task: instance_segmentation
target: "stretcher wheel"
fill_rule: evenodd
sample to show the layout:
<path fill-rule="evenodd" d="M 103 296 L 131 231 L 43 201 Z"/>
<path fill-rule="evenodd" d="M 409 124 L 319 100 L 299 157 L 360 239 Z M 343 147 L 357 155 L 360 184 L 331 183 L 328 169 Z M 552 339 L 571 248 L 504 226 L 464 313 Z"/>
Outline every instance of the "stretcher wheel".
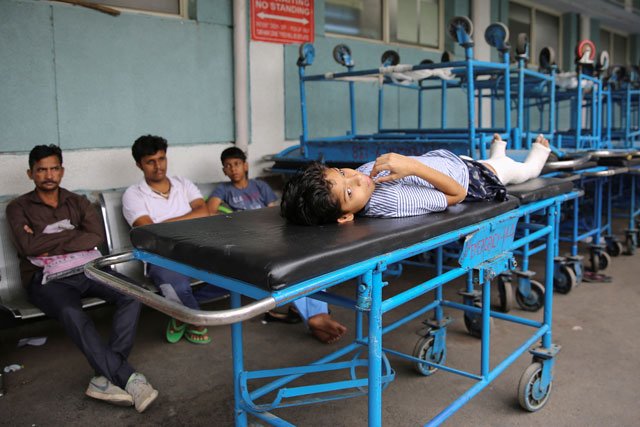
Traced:
<path fill-rule="evenodd" d="M 511 282 L 504 275 L 499 275 L 497 281 L 497 286 L 499 298 L 499 310 L 504 313 L 508 313 L 512 309 L 514 300 L 513 289 Z"/>
<path fill-rule="evenodd" d="M 625 240 L 626 252 L 624 252 L 628 255 L 634 255 L 636 251 L 636 243 L 634 240 L 633 236 L 628 235 Z"/>
<path fill-rule="evenodd" d="M 609 53 L 605 50 L 600 53 L 598 64 L 598 69 L 601 71 L 607 70 L 609 68 L 610 58 Z"/>
<path fill-rule="evenodd" d="M 596 53 L 596 49 L 594 43 L 590 40 L 586 39 L 581 41 L 580 41 L 576 47 L 576 54 L 577 62 L 582 63 L 593 63 Z"/>
<path fill-rule="evenodd" d="M 545 47 L 541 49 L 539 56 L 539 67 L 544 70 L 549 70 L 555 63 L 555 52 L 553 48 L 549 47 Z"/>
<path fill-rule="evenodd" d="M 315 56 L 315 49 L 311 43 L 304 43 L 299 46 L 299 57 L 297 63 L 298 66 L 307 66 L 312 64 Z"/>
<path fill-rule="evenodd" d="M 611 241 L 607 243 L 606 249 L 607 253 L 611 256 L 616 257 L 621 255 L 623 251 L 623 247 L 622 243 L 616 240 L 617 241 Z"/>
<path fill-rule="evenodd" d="M 463 39 L 459 39 L 458 34 L 458 29 L 462 29 L 467 39 L 469 39 L 472 35 L 474 30 L 472 21 L 468 17 L 462 16 L 457 16 L 452 18 L 449 22 L 448 31 L 451 38 L 459 43 L 462 43 L 468 40 Z"/>
<path fill-rule="evenodd" d="M 448 51 L 444 51 L 441 56 L 441 63 L 443 63 L 452 62 L 454 57 L 453 53 L 452 53 Z"/>
<path fill-rule="evenodd" d="M 343 44 L 339 44 L 334 47 L 333 52 L 333 57 L 336 62 L 341 65 L 346 66 L 353 66 L 354 63 L 351 57 L 351 50 L 347 45 Z"/>
<path fill-rule="evenodd" d="M 547 387 L 543 389 L 541 386 L 542 372 L 542 364 L 539 362 L 535 362 L 528 367 L 521 376 L 518 387 L 518 399 L 522 408 L 530 412 L 535 412 L 541 409 L 547 402 L 550 396 L 552 386 L 552 382 L 549 383 Z"/>
<path fill-rule="evenodd" d="M 433 64 L 434 62 L 433 60 L 429 59 L 423 59 L 420 63 L 421 65 L 428 64 Z"/>
<path fill-rule="evenodd" d="M 556 292 L 563 294 L 567 294 L 576 286 L 577 282 L 577 278 L 575 273 L 572 268 L 567 265 L 562 265 L 559 269 L 559 274 L 556 276 L 554 276 L 554 281 L 553 285 Z"/>
<path fill-rule="evenodd" d="M 444 350 L 435 354 L 433 346 L 435 341 L 434 337 L 429 335 L 421 338 L 417 341 L 413 351 L 413 357 L 428 361 L 433 363 L 442 364 L 446 358 L 446 351 Z M 417 372 L 422 375 L 429 376 L 435 373 L 439 369 L 422 363 L 415 363 L 414 366 Z"/>
<path fill-rule="evenodd" d="M 606 270 L 611 263 L 611 256 L 605 251 L 601 251 L 597 253 L 591 253 L 591 271 L 602 271 Z"/>
<path fill-rule="evenodd" d="M 516 49 L 516 54 L 521 55 L 527 55 L 528 57 L 529 46 L 529 42 L 528 35 L 525 33 L 519 33 L 517 37 Z"/>
<path fill-rule="evenodd" d="M 509 31 L 508 27 L 504 24 L 500 22 L 495 22 L 497 23 L 490 24 L 486 29 L 484 34 L 485 40 L 489 45 L 498 49 L 499 50 L 508 49 Z"/>
<path fill-rule="evenodd" d="M 387 50 L 382 54 L 381 59 L 381 64 L 384 66 L 393 66 L 398 65 L 400 61 L 400 58 L 399 53 L 393 50 Z"/>
<path fill-rule="evenodd" d="M 516 300 L 518 304 L 522 310 L 534 312 L 539 310 L 544 304 L 544 299 L 545 291 L 544 286 L 539 282 L 534 280 L 530 280 L 530 286 L 531 292 L 526 296 L 521 293 L 519 288 L 517 289 L 516 294 Z"/>
<path fill-rule="evenodd" d="M 464 322 L 468 332 L 472 336 L 478 338 L 482 338 L 482 318 L 481 314 L 473 313 L 465 311 L 464 316 Z M 473 307 L 481 308 L 482 306 L 480 302 L 475 302 Z M 490 318 L 490 329 L 493 323 L 493 318 Z"/>

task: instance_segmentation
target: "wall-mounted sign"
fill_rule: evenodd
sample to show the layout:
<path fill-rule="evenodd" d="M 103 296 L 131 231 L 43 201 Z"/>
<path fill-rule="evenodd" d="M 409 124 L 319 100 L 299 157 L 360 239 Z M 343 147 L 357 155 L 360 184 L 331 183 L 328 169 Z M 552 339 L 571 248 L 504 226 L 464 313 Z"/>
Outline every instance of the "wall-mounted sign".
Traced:
<path fill-rule="evenodd" d="M 251 36 L 253 40 L 280 43 L 297 43 L 314 42 L 314 0 L 251 0 Z"/>

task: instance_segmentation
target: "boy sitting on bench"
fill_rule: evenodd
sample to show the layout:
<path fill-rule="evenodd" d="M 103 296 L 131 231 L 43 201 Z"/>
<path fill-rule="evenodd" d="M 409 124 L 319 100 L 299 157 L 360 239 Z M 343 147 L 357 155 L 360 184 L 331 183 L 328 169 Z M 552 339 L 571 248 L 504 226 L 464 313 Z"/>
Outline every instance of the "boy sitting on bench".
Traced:
<path fill-rule="evenodd" d="M 477 161 L 456 155 L 446 150 L 435 150 L 420 156 L 409 157 L 393 153 L 385 154 L 355 170 L 349 169 L 329 168 L 319 163 L 314 163 L 287 182 L 284 188 L 281 206 L 282 215 L 291 222 L 303 225 L 315 225 L 334 222 L 342 223 L 352 221 L 355 215 L 387 218 L 412 216 L 441 211 L 463 201 L 506 200 L 506 185 L 522 183 L 539 175 L 550 152 L 549 143 L 541 134 L 537 137 L 525 161 L 521 164 L 506 156 L 506 143 L 496 134 L 491 146 L 489 159 Z"/>

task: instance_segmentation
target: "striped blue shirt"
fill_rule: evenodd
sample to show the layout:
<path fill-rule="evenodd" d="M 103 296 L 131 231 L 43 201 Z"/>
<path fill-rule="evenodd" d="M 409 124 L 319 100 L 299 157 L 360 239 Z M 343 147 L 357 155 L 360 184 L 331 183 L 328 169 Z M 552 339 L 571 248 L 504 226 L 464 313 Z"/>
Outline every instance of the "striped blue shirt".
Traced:
<path fill-rule="evenodd" d="M 381 217 L 388 218 L 413 216 L 442 211 L 446 209 L 448 205 L 445 195 L 426 180 L 413 176 L 408 176 L 401 179 L 377 184 L 369 201 L 360 214 L 369 217 Z M 469 182 L 469 169 L 459 157 L 449 151 L 441 149 L 432 151 L 420 156 L 411 157 L 424 164 L 452 178 L 467 190 Z M 375 162 L 370 162 L 360 166 L 357 170 L 369 176 Z M 382 171 L 377 177 L 387 176 L 390 171 Z"/>

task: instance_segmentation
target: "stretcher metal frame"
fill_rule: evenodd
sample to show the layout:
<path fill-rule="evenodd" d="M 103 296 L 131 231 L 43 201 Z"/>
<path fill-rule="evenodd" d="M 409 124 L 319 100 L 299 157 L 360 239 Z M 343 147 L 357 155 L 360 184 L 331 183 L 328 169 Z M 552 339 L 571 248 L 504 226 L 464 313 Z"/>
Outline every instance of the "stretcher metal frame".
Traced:
<path fill-rule="evenodd" d="M 209 326 L 231 324 L 234 377 L 235 421 L 237 426 L 246 426 L 248 413 L 272 425 L 292 425 L 270 412 L 274 409 L 362 395 L 368 395 L 368 425 L 376 426 L 382 425 L 382 390 L 395 376 L 386 354 L 406 359 L 424 368 L 424 376 L 440 370 L 458 374 L 477 381 L 473 386 L 426 424 L 439 425 L 495 379 L 522 354 L 528 351 L 533 355 L 533 363 L 525 373 L 522 401 L 529 402 L 528 410 L 537 410 L 546 403 L 551 385 L 554 360 L 560 348 L 552 342 L 552 318 L 554 250 L 547 251 L 545 259 L 545 302 L 542 322 L 492 311 L 490 307 L 490 279 L 514 266 L 512 248 L 545 238 L 547 248 L 553 248 L 557 237 L 558 215 L 561 203 L 576 196 L 575 191 L 521 206 L 492 218 L 424 240 L 420 243 L 379 255 L 347 267 L 271 292 L 247 283 L 202 270 L 140 250 L 101 258 L 88 264 L 85 269 L 87 276 L 139 300 L 145 304 L 187 323 Z M 355 340 L 350 344 L 305 366 L 247 372 L 243 366 L 242 321 L 304 296 L 311 296 L 355 311 L 356 323 Z M 109 272 L 107 267 L 134 259 L 152 263 L 225 288 L 231 292 L 231 309 L 214 312 L 193 310 L 157 295 Z M 460 267 L 444 272 L 440 268 L 435 277 L 398 294 L 382 299 L 382 288 L 388 284 L 381 277 L 387 266 L 433 249 L 442 257 L 442 246 L 466 237 Z M 446 325 L 451 320 L 442 313 L 444 307 L 480 315 L 482 328 L 480 373 L 469 372 L 446 366 Z M 495 367 L 490 368 L 490 321 L 491 317 L 535 328 L 533 334 Z M 383 347 L 382 336 L 430 311 L 435 313 L 419 357 Z M 443 299 L 443 286 L 452 280 L 472 272 L 482 288 L 482 307 L 475 307 Z M 435 293 L 434 301 L 399 320 L 385 326 L 381 323 L 384 314 L 431 291 Z M 334 370 L 348 370 L 351 374 L 350 380 L 294 387 L 285 386 L 303 375 Z M 515 225 L 524 216 L 541 211 L 545 212 L 546 224 L 513 242 Z M 334 285 L 359 277 L 355 300 L 351 300 L 328 292 Z M 252 380 L 274 377 L 272 381 L 252 391 L 248 383 Z M 257 399 L 274 392 L 276 397 L 268 403 L 256 403 Z M 364 366 L 367 370 L 367 378 L 358 378 L 354 372 Z M 258 301 L 241 307 L 241 295 Z M 368 317 L 369 336 L 364 336 L 365 313 Z M 346 362 L 336 360 L 354 352 L 355 356 Z M 540 339 L 542 344 L 530 350 Z M 360 356 L 366 349 L 366 358 Z"/>

